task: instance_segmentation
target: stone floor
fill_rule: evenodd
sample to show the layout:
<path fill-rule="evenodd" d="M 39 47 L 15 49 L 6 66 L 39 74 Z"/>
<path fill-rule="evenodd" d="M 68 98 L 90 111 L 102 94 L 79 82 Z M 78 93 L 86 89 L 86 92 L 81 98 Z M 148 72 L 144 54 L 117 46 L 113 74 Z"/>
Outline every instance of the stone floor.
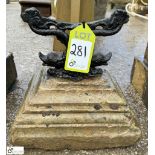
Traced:
<path fill-rule="evenodd" d="M 141 99 L 130 84 L 130 77 L 134 56 L 139 56 L 143 54 L 145 50 L 147 42 L 147 22 L 143 20 L 137 18 L 131 17 L 129 23 L 125 25 L 119 33 L 113 36 L 107 37 L 105 38 L 101 37 L 97 39 L 95 52 L 105 52 L 111 51 L 113 54 L 112 58 L 109 62 L 109 66 L 104 66 L 103 68 L 107 69 L 111 74 L 117 81 L 123 91 L 126 98 L 130 107 L 136 115 L 138 122 L 142 131 L 142 137 L 139 142 L 132 146 L 123 148 L 117 148 L 100 150 L 88 151 L 73 151 L 67 150 L 56 152 L 39 150 L 29 149 L 25 149 L 25 154 L 30 155 L 62 155 L 66 154 L 71 155 L 147 155 L 147 147 L 148 143 L 147 138 L 147 110 L 144 105 Z M 7 145 L 9 145 L 9 131 L 11 124 L 13 121 L 20 105 L 22 101 L 29 82 L 33 74 L 38 66 L 42 64 L 38 57 L 38 51 L 45 52 L 45 53 L 52 50 L 52 41 L 51 37 L 45 37 L 34 34 L 29 28 L 26 23 L 23 22 L 20 17 L 20 6 L 16 3 L 12 3 L 7 5 L 7 52 L 11 52 L 14 54 L 14 58 L 16 65 L 18 75 L 18 79 L 11 92 L 7 96 L 7 115 L 6 121 L 7 127 Z"/>

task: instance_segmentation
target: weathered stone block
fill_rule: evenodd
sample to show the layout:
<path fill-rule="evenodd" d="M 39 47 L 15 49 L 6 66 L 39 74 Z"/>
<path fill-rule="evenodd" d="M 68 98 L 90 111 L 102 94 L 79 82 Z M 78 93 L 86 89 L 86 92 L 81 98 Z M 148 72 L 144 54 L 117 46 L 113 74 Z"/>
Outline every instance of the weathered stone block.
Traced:
<path fill-rule="evenodd" d="M 17 76 L 16 67 L 14 62 L 14 58 L 12 53 L 8 55 L 6 59 L 6 92 L 8 93 L 9 90 L 16 80 Z"/>
<path fill-rule="evenodd" d="M 148 68 L 146 63 L 144 63 L 148 61 L 143 59 L 145 58 L 141 57 L 143 58 L 135 58 L 134 61 L 132 71 L 131 78 L 131 82 L 139 94 L 142 98 L 147 108 L 148 106 Z M 147 53 L 145 57 L 147 60 Z"/>
<path fill-rule="evenodd" d="M 104 71 L 103 76 L 82 80 L 83 81 L 74 82 L 70 80 L 60 79 L 47 76 L 46 69 L 37 72 L 30 83 L 25 99 L 17 115 L 14 123 L 11 128 L 10 139 L 12 144 L 17 146 L 18 145 L 28 148 L 38 148 L 50 150 L 59 150 L 66 149 L 77 150 L 86 149 L 84 150 L 93 149 L 98 149 L 115 147 L 132 145 L 140 138 L 141 132 L 132 113 L 126 103 L 126 101 L 119 87 L 111 78 L 107 71 Z"/>

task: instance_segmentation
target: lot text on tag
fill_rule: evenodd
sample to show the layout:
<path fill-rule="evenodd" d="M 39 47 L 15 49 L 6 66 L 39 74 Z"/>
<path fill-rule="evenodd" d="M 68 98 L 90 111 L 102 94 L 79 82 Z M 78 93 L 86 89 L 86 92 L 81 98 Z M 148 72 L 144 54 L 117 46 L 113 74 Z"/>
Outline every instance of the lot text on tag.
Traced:
<path fill-rule="evenodd" d="M 71 31 L 70 30 L 70 34 L 68 46 L 66 57 L 65 66 L 65 70 L 73 71 L 75 72 L 88 73 L 90 68 L 91 61 L 94 49 L 95 40 L 96 36 L 87 24 L 85 24 L 85 28 L 84 29 L 82 24 Z"/>

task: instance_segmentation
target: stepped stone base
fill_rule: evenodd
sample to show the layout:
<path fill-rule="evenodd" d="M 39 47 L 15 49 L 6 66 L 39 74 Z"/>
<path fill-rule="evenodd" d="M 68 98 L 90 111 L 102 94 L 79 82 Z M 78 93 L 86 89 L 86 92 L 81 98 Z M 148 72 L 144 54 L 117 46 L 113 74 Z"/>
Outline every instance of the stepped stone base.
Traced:
<path fill-rule="evenodd" d="M 69 80 L 55 78 L 47 76 L 46 69 L 42 69 L 39 73 L 36 73 L 31 82 L 24 101 L 17 115 L 14 123 L 12 126 L 10 135 L 12 144 L 17 146 L 19 145 L 28 148 L 39 148 L 49 150 L 60 150 L 65 149 L 78 150 L 82 149 L 86 150 L 91 149 L 98 149 L 115 147 L 132 145 L 140 138 L 141 132 L 136 122 L 132 112 L 129 109 L 121 91 L 117 84 L 113 81 L 107 71 L 104 71 L 103 76 L 83 80 L 78 82 L 74 82 Z"/>

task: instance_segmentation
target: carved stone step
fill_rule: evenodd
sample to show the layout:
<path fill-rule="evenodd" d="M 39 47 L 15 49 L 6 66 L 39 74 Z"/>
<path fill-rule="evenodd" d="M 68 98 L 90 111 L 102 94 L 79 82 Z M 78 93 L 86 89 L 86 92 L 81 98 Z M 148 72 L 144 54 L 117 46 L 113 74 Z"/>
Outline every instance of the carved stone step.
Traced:
<path fill-rule="evenodd" d="M 88 149 L 98 149 L 132 145 L 140 138 L 141 132 L 137 124 L 133 114 L 128 107 L 125 99 L 119 87 L 111 78 L 107 71 L 104 72 L 102 77 L 97 77 L 75 82 L 68 80 L 49 77 L 46 72 L 46 69 L 37 72 L 30 83 L 25 99 L 17 115 L 14 123 L 11 129 L 11 143 L 17 146 L 19 145 L 28 148 L 40 148 L 50 150 L 54 150 L 69 149 L 73 150 Z"/>

